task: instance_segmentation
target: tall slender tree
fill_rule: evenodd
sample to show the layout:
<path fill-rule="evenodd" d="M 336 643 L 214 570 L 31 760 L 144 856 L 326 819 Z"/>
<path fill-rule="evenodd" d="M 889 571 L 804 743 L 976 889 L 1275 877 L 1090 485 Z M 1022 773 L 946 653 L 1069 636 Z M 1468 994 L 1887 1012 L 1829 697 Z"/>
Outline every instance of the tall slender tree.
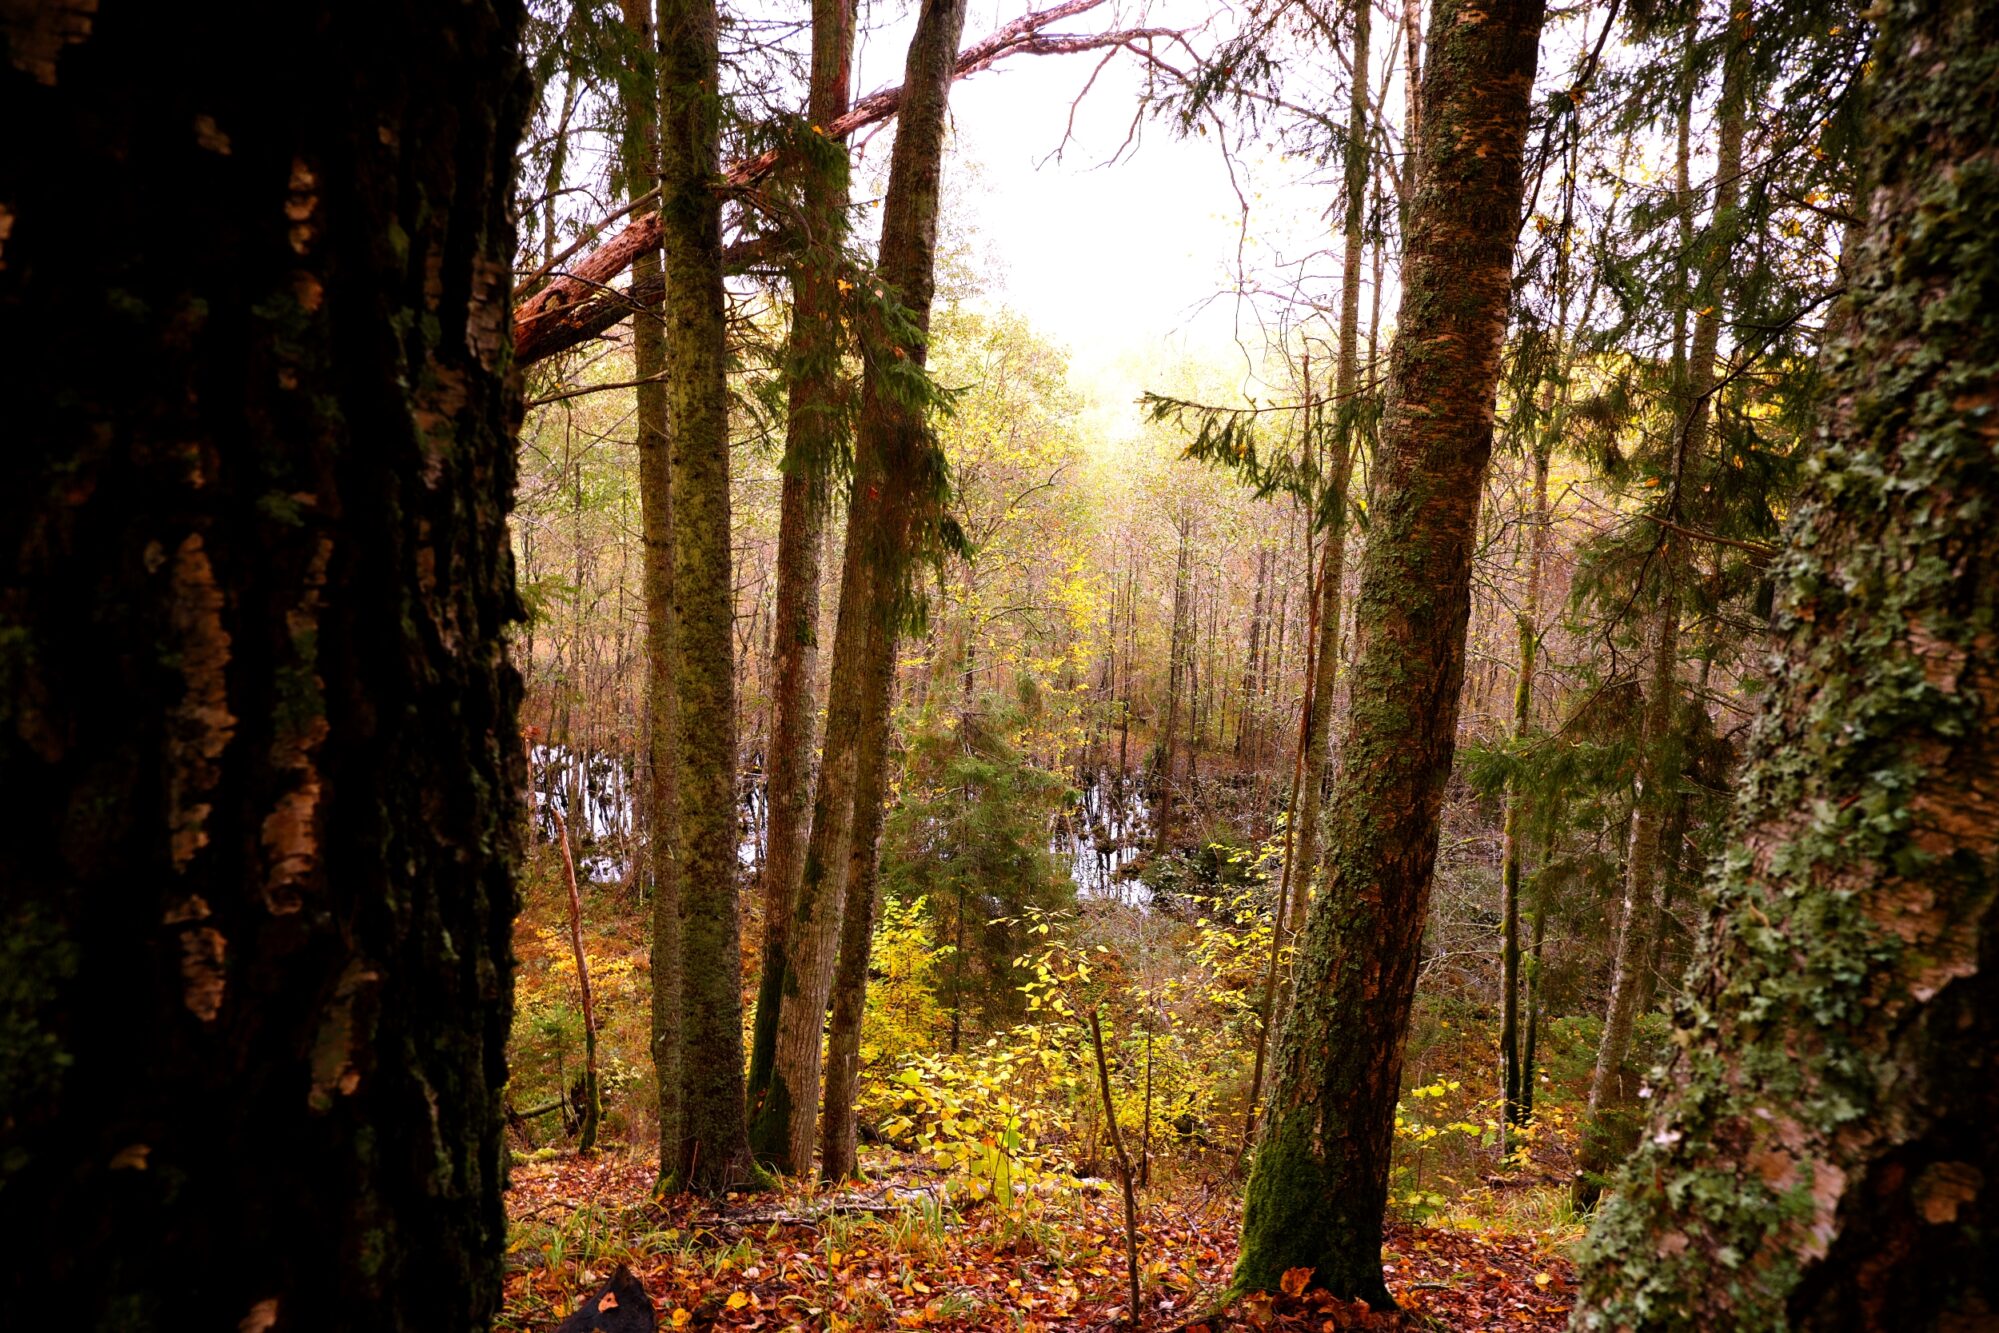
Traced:
<path fill-rule="evenodd" d="M 756 1178 L 746 1134 L 736 810 L 736 730 L 726 329 L 719 191 L 718 17 L 713 0 L 662 0 L 659 6 L 661 217 L 670 416 L 668 486 L 671 497 L 672 608 L 668 654 L 675 700 L 671 722 L 678 797 L 670 837 L 679 897 L 681 1134 L 673 1176 L 689 1187 L 713 1191 L 740 1186 Z"/>
<path fill-rule="evenodd" d="M 643 307 L 634 313 L 632 335 L 642 557 L 641 561 L 647 648 L 643 727 L 645 871 L 652 888 L 650 967 L 652 982 L 651 1039 L 658 1109 L 660 1176 L 664 1180 L 676 1176 L 682 1135 L 681 1025 L 680 1018 L 682 951 L 676 845 L 678 768 L 674 760 L 674 676 L 670 659 L 673 585 L 665 326 L 657 307 Z M 631 54 L 618 84 L 624 125 L 621 166 L 627 195 L 635 201 L 658 189 L 660 88 L 652 0 L 621 0 Z M 633 286 L 663 288 L 662 256 L 656 241 L 633 261 Z"/>
<path fill-rule="evenodd" d="M 793 309 L 787 371 L 790 379 L 777 557 L 769 785 L 769 853 L 764 869 L 765 931 L 750 1072 L 754 1147 L 766 1155 L 784 1154 L 786 1148 L 770 1138 L 777 1126 L 760 1116 L 776 1051 L 787 964 L 786 931 L 803 883 L 809 823 L 820 607 L 821 561 L 830 471 L 850 435 L 842 356 L 840 274 L 845 255 L 850 166 L 844 143 L 817 136 L 808 127 L 807 151 L 801 152 L 801 219 L 806 233 L 792 270 Z M 809 125 L 828 126 L 847 110 L 854 37 L 852 0 L 814 0 Z"/>
<path fill-rule="evenodd" d="M 1991 1057 L 1999 1042 L 1999 526 L 1990 519 L 1999 491 L 1999 328 L 1990 315 L 1999 269 L 1988 220 L 1999 210 L 1999 99 L 1993 98 L 1993 0 L 1904 0 L 1869 11 L 1880 25 L 1869 82 L 1859 232 L 1829 360 L 1830 393 L 1808 485 L 1788 524 L 1777 625 L 1783 640 L 1772 691 L 1755 733 L 1730 848 L 1710 869 L 1710 899 L 1659 1109 L 1591 1235 L 1575 1324 L 1582 1329 L 1976 1327 L 1999 1302 L 1992 1182 L 1999 1179 L 1999 1086 Z"/>
<path fill-rule="evenodd" d="M 1639 793 L 1632 815 L 1619 934 L 1603 1033 L 1593 1071 L 1579 1150 L 1574 1195 L 1579 1208 L 1594 1205 L 1605 1172 L 1628 1150 L 1635 1131 L 1629 1108 L 1637 1099 L 1626 1067 L 1640 996 L 1648 993 L 1652 944 L 1663 908 L 1664 866 L 1673 849 L 1663 836 L 1677 798 L 1683 764 L 1678 673 L 1680 625 L 1689 551 L 1677 527 L 1685 520 L 1681 497 L 1698 458 L 1707 451 L 1720 338 L 1740 192 L 1747 111 L 1749 44 L 1749 15 L 1732 11 L 1725 21 L 1722 81 L 1716 114 L 1717 148 L 1709 242 L 1677 306 L 1676 319 L 1691 311 L 1693 332 L 1683 363 L 1676 350 L 1675 405 L 1669 489 L 1654 554 L 1653 604 L 1646 631 L 1644 700 L 1639 739 Z M 1679 162 L 1680 227 L 1691 262 L 1691 193 L 1684 176 L 1686 158 L 1683 136 Z M 1690 107 L 1683 104 L 1681 122 L 1684 137 Z"/>
<path fill-rule="evenodd" d="M 888 724 L 897 635 L 918 609 L 910 573 L 917 556 L 942 550 L 956 532 L 943 515 L 949 476 L 929 419 L 935 396 L 924 375 L 934 294 L 946 116 L 954 62 L 966 14 L 966 0 L 923 0 L 905 64 L 904 98 L 885 196 L 877 265 L 887 319 L 864 332 L 862 401 L 855 444 L 854 505 L 849 509 L 849 568 L 861 533 L 860 558 L 870 564 L 873 604 L 857 603 L 866 654 L 858 674 L 856 769 L 845 873 L 846 900 L 832 1001 L 821 1137 L 821 1170 L 829 1180 L 850 1177 L 856 1168 L 860 1036 L 875 910 L 875 869 L 887 781 Z M 849 606 L 843 570 L 841 629 Z"/>
<path fill-rule="evenodd" d="M 0 472 L 0 787 L 25 832 L 0 844 L 0 1294 L 10 1326 L 120 1328 L 484 1328 L 498 1309 L 505 1235 L 503 1101 L 524 761 L 503 631 L 520 614 L 507 538 L 518 400 L 507 384 L 511 185 L 522 109 L 517 5 L 182 7 L 107 0 L 97 5 L 12 6 L 0 28 L 0 117 L 14 127 L 0 167 L 0 375 L 10 412 Z"/>
<path fill-rule="evenodd" d="M 1398 324 L 1359 599 L 1351 713 L 1332 806 L 1326 886 L 1313 905 L 1296 967 L 1295 995 L 1247 1199 L 1238 1287 L 1275 1289 L 1287 1268 L 1310 1268 L 1313 1282 L 1342 1295 L 1390 1304 L 1381 1274 L 1380 1243 L 1401 1060 L 1438 837 L 1439 808 L 1454 749 L 1467 617 L 1472 533 L 1492 441 L 1495 395 L 1522 197 L 1522 157 L 1543 12 L 1541 0 L 1478 4 L 1443 0 L 1434 7 L 1422 101 L 1421 183 L 1411 211 Z"/>

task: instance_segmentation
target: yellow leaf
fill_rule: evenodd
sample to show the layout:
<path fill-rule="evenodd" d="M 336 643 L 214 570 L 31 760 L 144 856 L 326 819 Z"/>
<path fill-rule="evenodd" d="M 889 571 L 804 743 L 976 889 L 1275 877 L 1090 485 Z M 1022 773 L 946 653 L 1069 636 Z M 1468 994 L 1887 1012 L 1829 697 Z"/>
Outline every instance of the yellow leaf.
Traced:
<path fill-rule="evenodd" d="M 740 1309 L 749 1304 L 751 1299 L 747 1294 L 739 1290 L 731 1294 L 726 1303 L 728 1308 L 732 1310 Z"/>
<path fill-rule="evenodd" d="M 1540 1288 L 1546 1288 L 1551 1282 L 1551 1275 L 1545 1272 L 1541 1272 L 1534 1275 L 1533 1280 L 1536 1286 Z"/>
<path fill-rule="evenodd" d="M 683 1328 L 689 1325 L 692 1320 L 691 1312 L 682 1307 L 676 1307 L 671 1316 L 671 1326 L 675 1328 Z"/>

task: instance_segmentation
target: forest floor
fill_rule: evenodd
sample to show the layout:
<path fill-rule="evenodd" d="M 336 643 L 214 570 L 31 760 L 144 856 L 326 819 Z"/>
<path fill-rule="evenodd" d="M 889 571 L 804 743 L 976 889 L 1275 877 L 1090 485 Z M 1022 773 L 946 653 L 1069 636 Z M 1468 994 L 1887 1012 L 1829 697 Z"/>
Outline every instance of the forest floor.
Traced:
<path fill-rule="evenodd" d="M 629 1265 L 655 1301 L 661 1329 L 768 1329 L 1107 1330 L 1131 1326 L 1122 1194 L 1114 1180 L 1046 1180 L 1026 1189 L 1008 1209 L 952 1198 L 948 1177 L 917 1158 L 886 1150 L 863 1150 L 866 1185 L 836 1191 L 751 1193 L 715 1200 L 651 1198 L 655 1169 L 650 1157 L 611 1150 L 586 1158 L 568 1154 L 516 1164 L 507 1198 L 512 1228 L 502 1329 L 546 1330 L 578 1305 L 620 1263 Z M 1224 1178 L 1182 1177 L 1140 1194 L 1141 1329 L 1193 1333 L 1231 1329 L 1562 1329 L 1573 1297 L 1572 1227 L 1541 1231 L 1436 1218 L 1425 1224 L 1389 1222 L 1383 1272 L 1402 1311 L 1384 1317 L 1311 1291 L 1247 1300 L 1218 1311 L 1236 1256 L 1240 1187 Z M 1287 1286 L 1302 1292 L 1308 1275 L 1296 1269 Z"/>

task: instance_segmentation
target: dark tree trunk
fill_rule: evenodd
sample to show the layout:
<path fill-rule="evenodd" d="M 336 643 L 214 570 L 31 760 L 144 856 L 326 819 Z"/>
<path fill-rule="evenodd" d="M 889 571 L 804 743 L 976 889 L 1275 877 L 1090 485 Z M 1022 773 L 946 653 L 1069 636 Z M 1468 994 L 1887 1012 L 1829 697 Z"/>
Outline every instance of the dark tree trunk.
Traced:
<path fill-rule="evenodd" d="M 1989 405 L 1999 393 L 1999 348 L 1990 300 L 1999 276 L 1989 220 L 1999 211 L 1999 102 L 1992 97 L 1993 0 L 1884 5 L 1869 84 L 1863 230 L 1830 364 L 1829 409 L 1810 484 L 1792 516 L 1782 574 L 1780 667 L 1755 737 L 1731 849 L 1712 867 L 1709 903 L 1661 1106 L 1592 1235 L 1577 1319 L 1579 1328 L 1976 1328 L 1999 1302 L 1999 1236 L 1993 1192 L 1999 1177 L 1999 1076 L 1999 557 L 1999 429 Z"/>
<path fill-rule="evenodd" d="M 1 31 L 0 118 L 13 129 L 1 168 L 0 340 L 9 425 L 0 471 L 0 783 L 17 830 L 0 849 L 0 1226 L 4 1322 L 21 1328 L 486 1327 L 499 1302 L 504 1238 L 502 1110 L 524 760 L 503 630 L 519 613 L 506 534 L 518 399 L 506 385 L 511 178 L 522 106 L 515 9 L 474 3 L 369 9 L 307 3 L 224 13 L 108 0 L 100 8 L 14 7 Z"/>
<path fill-rule="evenodd" d="M 675 1174 L 690 1188 L 719 1192 L 753 1180 L 745 1120 L 736 802 L 736 750 L 727 365 L 719 196 L 713 189 L 719 166 L 717 14 L 712 0 L 663 0 L 660 6 L 662 242 L 670 399 L 669 486 L 671 497 L 672 606 L 669 659 L 674 694 L 672 759 L 677 783 L 676 823 L 670 832 L 679 900 L 680 946 L 681 1138 Z"/>
<path fill-rule="evenodd" d="M 857 1145 L 854 1112 L 875 888 L 876 846 L 886 788 L 888 724 L 897 634 L 911 607 L 910 565 L 916 553 L 933 545 L 947 486 L 944 459 L 930 427 L 926 405 L 907 382 L 907 367 L 925 364 L 935 279 L 936 236 L 948 96 L 966 11 L 966 0 L 923 0 L 907 54 L 902 108 L 885 197 L 877 273 L 907 315 L 902 334 L 870 331 L 865 349 L 862 403 L 855 445 L 854 503 L 849 526 L 850 548 L 860 535 L 862 557 L 873 565 L 872 600 L 851 606 L 864 629 L 857 646 L 857 758 L 844 887 L 848 908 L 834 981 L 821 1131 L 822 1173 L 831 1180 L 853 1175 Z M 808 1122 L 812 1085 L 802 1084 Z M 841 621 L 851 613 L 843 583 Z"/>
<path fill-rule="evenodd" d="M 1472 535 L 1492 438 L 1495 391 L 1521 201 L 1522 152 L 1543 11 L 1541 0 L 1510 0 L 1473 7 L 1461 0 L 1441 0 L 1434 8 L 1422 119 L 1423 182 L 1411 213 L 1402 303 L 1377 466 L 1377 496 L 1362 565 L 1349 723 L 1331 812 L 1325 887 L 1313 905 L 1295 969 L 1295 996 L 1249 1190 L 1237 1284 L 1273 1290 L 1287 1268 L 1310 1268 L 1314 1282 L 1342 1296 L 1387 1305 L 1380 1251 L 1401 1060 L 1436 849 L 1440 805 L 1453 754 L 1467 618 Z"/>
<path fill-rule="evenodd" d="M 1502 834 L 1502 989 L 1500 1042 L 1503 1127 L 1526 1123 L 1525 1082 L 1531 1075 L 1531 1065 L 1522 1066 L 1519 1035 L 1520 970 L 1519 915 L 1524 836 L 1521 827 L 1524 799 L 1516 781 L 1508 784 Z M 1533 455 L 1533 510 L 1525 591 L 1516 619 L 1518 656 L 1511 735 L 1516 744 L 1523 740 L 1532 722 L 1532 704 L 1537 665 L 1541 584 L 1549 524 L 1548 491 L 1551 435 L 1538 435 Z"/>
<path fill-rule="evenodd" d="M 809 830 L 821 574 L 829 472 L 848 433 L 843 393 L 840 278 L 849 194 L 849 164 L 845 146 L 827 143 L 821 158 L 803 163 L 802 211 L 812 235 L 792 273 L 793 298 L 786 447 L 778 539 L 769 795 L 769 855 L 764 870 L 765 929 L 749 1083 L 754 1115 L 767 1094 L 784 988 L 786 928 L 803 881 Z M 813 76 L 808 112 L 811 124 L 828 125 L 847 108 L 855 16 L 850 0 L 816 0 L 813 19 Z"/>

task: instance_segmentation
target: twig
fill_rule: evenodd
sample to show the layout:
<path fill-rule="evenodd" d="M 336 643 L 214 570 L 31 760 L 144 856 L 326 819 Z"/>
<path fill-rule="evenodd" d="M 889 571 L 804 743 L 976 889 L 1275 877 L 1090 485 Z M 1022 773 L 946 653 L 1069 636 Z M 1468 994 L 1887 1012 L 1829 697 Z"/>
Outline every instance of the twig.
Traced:
<path fill-rule="evenodd" d="M 1130 1162 L 1126 1154 L 1115 1113 L 1097 1010 L 1093 1007 L 1090 1013 L 1090 1027 L 1111 1142 L 1118 1161 L 1124 1197 L 1130 1302 L 1128 1322 L 1136 1329 L 1140 1316 L 1140 1286 L 1137 1247 L 1136 1206 Z"/>

